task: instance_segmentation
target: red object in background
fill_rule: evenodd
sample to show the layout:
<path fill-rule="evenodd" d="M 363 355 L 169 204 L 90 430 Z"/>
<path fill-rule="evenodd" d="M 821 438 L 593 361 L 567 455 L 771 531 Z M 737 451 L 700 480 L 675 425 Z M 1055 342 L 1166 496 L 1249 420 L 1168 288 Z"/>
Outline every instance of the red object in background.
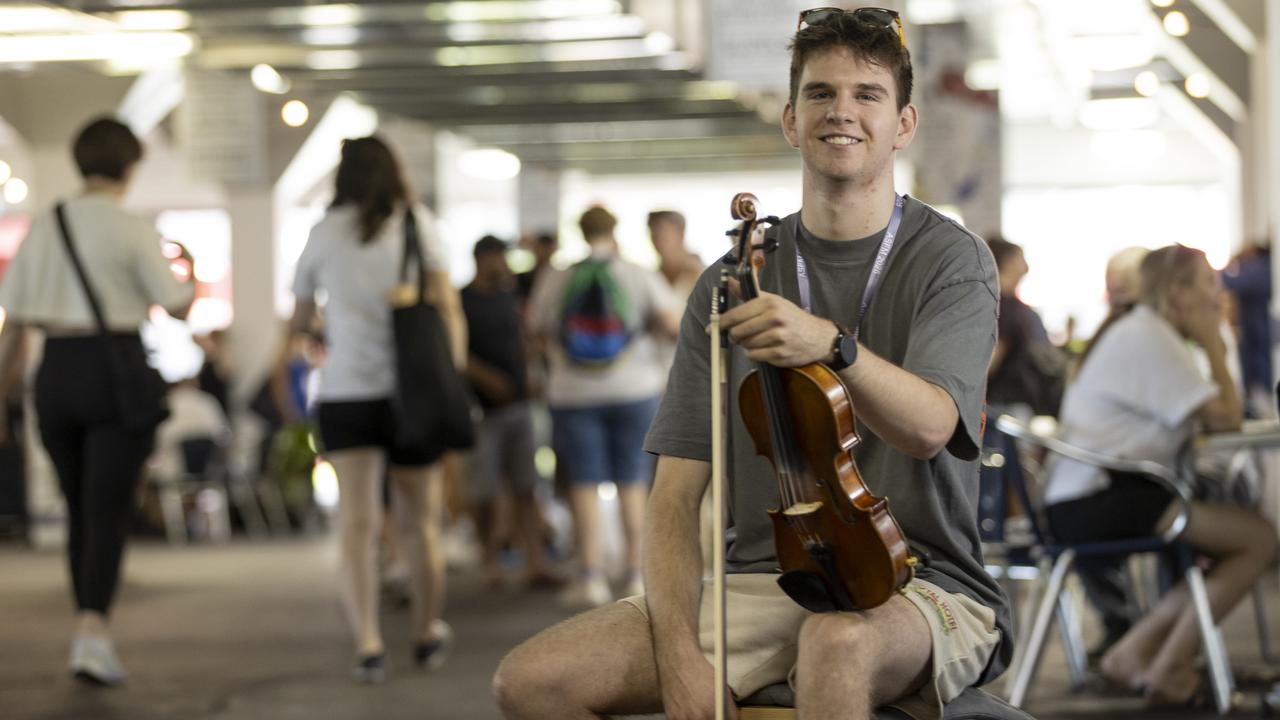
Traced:
<path fill-rule="evenodd" d="M 31 217 L 27 214 L 12 214 L 0 216 L 0 278 L 3 278 L 5 268 L 16 252 L 19 244 L 26 236 L 31 223 Z"/>

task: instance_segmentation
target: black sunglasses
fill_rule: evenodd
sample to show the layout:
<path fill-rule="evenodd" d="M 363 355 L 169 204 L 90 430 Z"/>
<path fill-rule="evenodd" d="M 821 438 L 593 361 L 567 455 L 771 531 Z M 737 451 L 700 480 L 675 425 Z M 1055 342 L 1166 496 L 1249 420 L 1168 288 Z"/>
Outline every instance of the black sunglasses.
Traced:
<path fill-rule="evenodd" d="M 849 14 L 859 21 L 886 28 L 895 29 L 901 44 L 905 49 L 905 38 L 902 22 L 898 12 L 883 8 L 866 7 L 849 10 L 831 7 L 823 7 L 800 11 L 797 27 L 797 32 L 807 27 L 825 23 L 840 15 Z"/>

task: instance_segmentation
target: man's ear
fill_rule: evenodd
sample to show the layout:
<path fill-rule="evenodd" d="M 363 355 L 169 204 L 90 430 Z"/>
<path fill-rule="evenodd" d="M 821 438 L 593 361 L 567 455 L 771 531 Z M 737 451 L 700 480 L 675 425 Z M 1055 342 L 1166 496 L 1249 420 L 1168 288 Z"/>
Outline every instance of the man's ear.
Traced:
<path fill-rule="evenodd" d="M 792 148 L 799 148 L 799 141 L 798 134 L 796 130 L 796 121 L 794 108 L 792 102 L 788 101 L 783 110 L 781 121 L 781 126 L 784 136 Z"/>
<path fill-rule="evenodd" d="M 918 125 L 918 109 L 912 104 L 908 104 L 900 113 L 898 133 L 895 135 L 894 150 L 901 150 L 907 147 L 912 141 Z"/>

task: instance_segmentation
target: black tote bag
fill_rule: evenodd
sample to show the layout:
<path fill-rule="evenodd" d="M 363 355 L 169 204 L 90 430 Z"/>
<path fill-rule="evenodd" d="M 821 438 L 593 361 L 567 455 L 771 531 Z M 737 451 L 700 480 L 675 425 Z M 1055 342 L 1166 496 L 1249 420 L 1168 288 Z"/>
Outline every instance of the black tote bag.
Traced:
<path fill-rule="evenodd" d="M 99 332 L 113 385 L 114 404 L 120 424 L 128 430 L 152 431 L 169 416 L 166 384 L 159 372 L 148 364 L 145 350 L 137 333 L 111 333 L 107 327 L 102 309 L 78 254 L 66 220 L 64 206 L 61 202 L 55 208 L 55 214 L 66 250 L 85 293 Z"/>
<path fill-rule="evenodd" d="M 398 387 L 392 403 L 396 421 L 396 444 L 403 448 L 424 451 L 434 457 L 448 450 L 469 448 L 475 443 L 475 426 L 467 387 L 454 365 L 444 322 L 439 309 L 426 301 L 427 276 L 414 214 L 411 208 L 406 211 L 404 221 L 404 248 L 400 279 L 405 284 L 416 264 L 416 295 L 412 303 L 392 309 L 392 318 Z"/>

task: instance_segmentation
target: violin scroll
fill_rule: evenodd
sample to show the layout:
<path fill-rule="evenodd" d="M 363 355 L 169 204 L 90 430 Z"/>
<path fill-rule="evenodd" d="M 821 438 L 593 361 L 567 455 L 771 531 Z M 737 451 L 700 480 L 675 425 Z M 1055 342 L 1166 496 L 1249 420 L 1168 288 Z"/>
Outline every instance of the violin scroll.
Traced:
<path fill-rule="evenodd" d="M 735 195 L 731 202 L 731 213 L 733 218 L 737 220 L 742 220 L 750 222 L 755 221 L 757 217 L 758 199 L 754 194 L 747 192 L 743 192 Z"/>

